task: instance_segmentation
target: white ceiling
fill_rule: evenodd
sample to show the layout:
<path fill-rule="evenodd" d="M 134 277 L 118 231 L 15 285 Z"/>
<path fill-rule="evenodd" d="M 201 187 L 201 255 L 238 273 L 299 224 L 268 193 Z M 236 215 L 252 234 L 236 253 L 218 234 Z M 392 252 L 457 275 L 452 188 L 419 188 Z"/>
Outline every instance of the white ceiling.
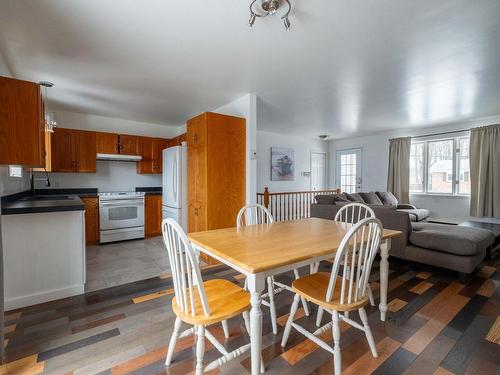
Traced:
<path fill-rule="evenodd" d="M 51 107 L 60 109 L 177 126 L 196 113 L 216 108 L 249 92 L 258 94 L 258 128 L 267 130 L 313 136 L 326 132 L 334 138 L 398 128 L 426 126 L 500 114 L 500 0 L 439 0 L 293 0 L 292 31 L 285 32 L 278 16 L 257 20 L 253 29 L 248 28 L 249 0 L 140 0 L 0 0 L 0 51 L 13 76 L 30 80 L 51 80 L 57 85 L 50 91 Z"/>

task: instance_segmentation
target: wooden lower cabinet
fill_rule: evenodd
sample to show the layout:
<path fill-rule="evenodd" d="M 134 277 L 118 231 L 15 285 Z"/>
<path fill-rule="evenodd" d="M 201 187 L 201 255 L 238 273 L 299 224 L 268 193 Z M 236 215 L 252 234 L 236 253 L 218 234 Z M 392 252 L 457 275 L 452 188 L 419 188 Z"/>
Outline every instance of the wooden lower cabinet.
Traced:
<path fill-rule="evenodd" d="M 161 234 L 162 208 L 162 195 L 146 195 L 145 200 L 145 236 L 147 237 L 156 236 Z"/>
<path fill-rule="evenodd" d="M 85 236 L 87 244 L 97 244 L 99 240 L 99 209 L 98 198 L 81 198 L 85 205 Z"/>

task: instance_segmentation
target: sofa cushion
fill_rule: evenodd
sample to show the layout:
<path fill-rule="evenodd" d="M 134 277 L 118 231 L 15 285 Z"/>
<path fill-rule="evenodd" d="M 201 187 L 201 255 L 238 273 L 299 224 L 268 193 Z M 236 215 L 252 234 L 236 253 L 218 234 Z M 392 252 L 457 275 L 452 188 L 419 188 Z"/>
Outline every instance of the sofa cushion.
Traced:
<path fill-rule="evenodd" d="M 471 228 L 453 225 L 426 223 L 412 223 L 412 231 L 409 238 L 412 244 L 419 247 L 447 253 L 464 256 L 471 256 L 482 252 L 494 242 L 494 235 L 489 231 L 477 228 Z"/>
<path fill-rule="evenodd" d="M 348 193 L 344 193 L 347 199 L 352 202 L 365 203 L 363 199 L 360 194 L 356 193 L 351 193 L 353 194 Z"/>
<path fill-rule="evenodd" d="M 316 194 L 315 199 L 318 204 L 335 204 L 335 196 L 331 194 L 326 194 L 328 195 L 317 195 Z"/>
<path fill-rule="evenodd" d="M 397 206 L 398 204 L 398 199 L 390 192 L 378 192 L 377 190 L 376 194 L 382 203 L 383 205 L 390 206 Z"/>
<path fill-rule="evenodd" d="M 371 192 L 367 193 L 362 192 L 358 194 L 361 196 L 365 203 L 372 205 L 383 205 L 382 201 L 379 198 L 375 192 Z"/>
<path fill-rule="evenodd" d="M 398 209 L 398 211 L 406 212 L 409 216 L 411 221 L 413 222 L 417 222 L 422 221 L 429 217 L 429 211 L 426 209 Z"/>

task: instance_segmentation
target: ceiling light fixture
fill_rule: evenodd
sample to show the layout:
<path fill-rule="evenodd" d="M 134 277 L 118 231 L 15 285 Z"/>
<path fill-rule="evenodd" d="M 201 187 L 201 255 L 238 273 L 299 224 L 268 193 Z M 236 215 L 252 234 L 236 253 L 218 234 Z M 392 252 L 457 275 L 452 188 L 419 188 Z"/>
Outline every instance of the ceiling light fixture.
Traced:
<path fill-rule="evenodd" d="M 40 81 L 39 84 L 44 88 L 43 91 L 43 95 L 45 103 L 45 111 L 44 115 L 45 119 L 45 128 L 46 132 L 48 132 L 53 133 L 55 128 L 57 127 L 57 123 L 55 120 L 55 115 L 53 112 L 49 112 L 48 109 L 48 99 L 47 88 L 51 88 L 55 85 L 51 82 L 45 81 Z"/>
<path fill-rule="evenodd" d="M 290 29 L 291 24 L 289 19 L 289 15 L 291 11 L 291 5 L 289 0 L 261 0 L 260 7 L 253 7 L 257 0 L 253 0 L 250 5 L 250 16 L 249 23 L 250 27 L 252 27 L 257 17 L 265 17 L 269 15 L 273 15 L 277 12 L 280 7 L 280 3 L 285 3 L 288 8 L 284 15 L 281 18 L 283 21 L 284 26 L 287 31 Z M 253 10 L 256 8 L 257 12 Z"/>

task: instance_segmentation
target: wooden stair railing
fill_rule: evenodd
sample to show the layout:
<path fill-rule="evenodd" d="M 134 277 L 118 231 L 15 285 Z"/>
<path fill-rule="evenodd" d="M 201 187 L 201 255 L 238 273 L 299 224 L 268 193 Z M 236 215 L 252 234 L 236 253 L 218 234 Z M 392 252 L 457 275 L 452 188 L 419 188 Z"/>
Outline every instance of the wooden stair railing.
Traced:
<path fill-rule="evenodd" d="M 266 186 L 263 193 L 257 193 L 257 203 L 262 205 L 270 210 L 275 220 L 280 221 L 295 220 L 310 217 L 310 205 L 315 202 L 313 198 L 317 195 L 340 194 L 342 190 L 338 189 L 314 191 L 277 192 L 272 194 L 267 187 Z"/>

